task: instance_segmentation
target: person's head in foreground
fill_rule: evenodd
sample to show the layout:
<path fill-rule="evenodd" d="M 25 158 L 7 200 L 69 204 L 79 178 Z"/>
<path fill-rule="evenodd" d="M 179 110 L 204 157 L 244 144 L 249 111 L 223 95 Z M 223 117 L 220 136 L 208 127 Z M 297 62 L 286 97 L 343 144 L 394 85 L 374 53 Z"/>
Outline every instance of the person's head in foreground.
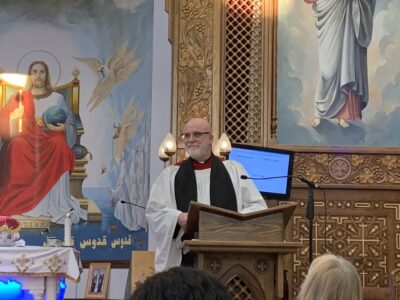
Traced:
<path fill-rule="evenodd" d="M 359 275 L 355 267 L 348 261 L 341 257 L 330 254 L 326 254 L 316 258 L 312 263 L 310 267 L 307 275 L 302 285 L 298 298 L 298 300 L 362 300 L 362 288 Z"/>
<path fill-rule="evenodd" d="M 204 272 L 192 268 L 180 267 L 175 267 L 166 271 L 158 273 L 146 279 L 136 290 L 130 300 L 214 300 L 231 300 L 232 298 L 229 294 L 224 286 L 214 278 Z"/>

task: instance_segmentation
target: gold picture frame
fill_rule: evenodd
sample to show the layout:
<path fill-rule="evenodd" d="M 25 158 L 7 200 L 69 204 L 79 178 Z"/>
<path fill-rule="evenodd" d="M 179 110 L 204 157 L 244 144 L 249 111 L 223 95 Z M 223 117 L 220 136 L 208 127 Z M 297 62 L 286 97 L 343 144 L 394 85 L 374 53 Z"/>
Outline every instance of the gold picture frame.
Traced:
<path fill-rule="evenodd" d="M 111 263 L 90 263 L 89 268 L 89 273 L 87 282 L 86 286 L 85 299 L 106 299 L 109 281 L 111 270 Z"/>

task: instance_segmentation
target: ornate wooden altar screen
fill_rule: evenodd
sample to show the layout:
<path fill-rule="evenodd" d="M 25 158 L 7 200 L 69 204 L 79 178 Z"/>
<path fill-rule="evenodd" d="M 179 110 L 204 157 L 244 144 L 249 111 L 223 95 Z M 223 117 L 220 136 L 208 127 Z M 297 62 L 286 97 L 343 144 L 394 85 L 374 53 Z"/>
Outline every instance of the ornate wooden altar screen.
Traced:
<path fill-rule="evenodd" d="M 206 118 L 211 122 L 213 136 L 217 137 L 223 132 L 227 133 L 232 142 L 286 148 L 296 151 L 292 174 L 311 179 L 322 187 L 324 192 L 315 192 L 314 255 L 318 256 L 328 251 L 342 256 L 352 262 L 358 269 L 365 293 L 364 299 L 387 299 L 389 275 L 400 270 L 400 205 L 399 197 L 400 185 L 400 157 L 398 148 L 352 149 L 343 149 L 331 147 L 306 147 L 297 145 L 279 145 L 278 122 L 286 122 L 277 115 L 278 97 L 276 92 L 279 79 L 277 72 L 279 11 L 283 11 L 285 1 L 273 0 L 211 0 L 181 1 L 165 0 L 166 8 L 169 15 L 169 39 L 171 43 L 173 56 L 172 111 L 172 134 L 179 134 L 184 124 L 192 117 Z M 306 240 L 308 233 L 304 213 L 308 189 L 294 182 L 290 200 L 300 203 L 288 227 L 288 235 L 299 240 Z M 294 288 L 293 297 L 297 294 L 308 268 L 307 248 L 309 243 L 305 241 L 302 248 L 293 256 L 293 277 L 289 279 Z M 178 146 L 178 160 L 185 156 L 184 144 L 180 142 Z M 299 47 L 310 47 L 310 45 L 299 45 Z"/>
<path fill-rule="evenodd" d="M 215 207 L 192 202 L 189 211 L 187 233 L 198 232 L 198 239 L 184 242 L 186 249 L 198 254 L 196 265 L 198 269 L 206 271 L 222 282 L 228 289 L 235 299 L 282 299 L 284 295 L 284 256 L 294 252 L 300 247 L 302 243 L 285 241 L 284 236 L 284 231 L 297 205 L 296 203 L 291 203 L 280 206 L 251 213 L 243 214 Z"/>

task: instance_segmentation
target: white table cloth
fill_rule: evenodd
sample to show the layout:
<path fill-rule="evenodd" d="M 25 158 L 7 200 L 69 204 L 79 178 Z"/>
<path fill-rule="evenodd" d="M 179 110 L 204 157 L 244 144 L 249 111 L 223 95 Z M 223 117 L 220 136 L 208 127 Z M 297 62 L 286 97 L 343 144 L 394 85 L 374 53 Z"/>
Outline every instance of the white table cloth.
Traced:
<path fill-rule="evenodd" d="M 68 247 L 49 247 L 27 246 L 25 247 L 0 247 L 0 280 L 3 281 L 11 277 L 20 280 L 24 289 L 29 289 L 36 299 L 42 299 L 44 296 L 47 299 L 56 299 L 58 288 L 58 282 L 60 278 L 65 277 L 75 282 L 79 282 L 80 274 L 82 270 L 79 252 L 72 248 Z"/>

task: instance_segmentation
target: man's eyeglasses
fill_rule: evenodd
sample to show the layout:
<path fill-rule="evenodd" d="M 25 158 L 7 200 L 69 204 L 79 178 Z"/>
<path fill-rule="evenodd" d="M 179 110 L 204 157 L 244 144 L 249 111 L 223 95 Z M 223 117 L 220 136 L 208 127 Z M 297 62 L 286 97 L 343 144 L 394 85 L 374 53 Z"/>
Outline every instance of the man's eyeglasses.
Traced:
<path fill-rule="evenodd" d="M 194 139 L 198 139 L 200 138 L 204 135 L 206 134 L 210 134 L 210 132 L 200 132 L 194 131 L 196 132 L 188 133 L 184 133 L 180 136 L 182 140 L 189 140 L 192 136 Z"/>

